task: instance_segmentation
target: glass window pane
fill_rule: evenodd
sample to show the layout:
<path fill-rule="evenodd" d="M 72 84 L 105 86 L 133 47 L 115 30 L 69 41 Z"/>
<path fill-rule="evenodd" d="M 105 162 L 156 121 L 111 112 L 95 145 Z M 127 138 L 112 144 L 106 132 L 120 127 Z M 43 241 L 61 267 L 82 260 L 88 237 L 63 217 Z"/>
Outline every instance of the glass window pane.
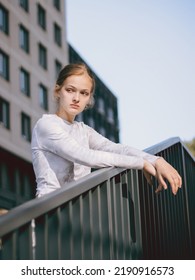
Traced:
<path fill-rule="evenodd" d="M 39 26 L 41 26 L 45 31 L 46 27 L 46 12 L 44 8 L 39 4 L 37 6 L 37 14 L 38 22 Z"/>
<path fill-rule="evenodd" d="M 60 0 L 53 0 L 53 4 L 55 8 L 56 8 L 59 12 L 61 8 L 60 5 Z"/>
<path fill-rule="evenodd" d="M 15 170 L 14 175 L 14 188 L 16 193 L 19 194 L 20 194 L 21 181 L 20 176 L 19 170 Z"/>
<path fill-rule="evenodd" d="M 22 68 L 21 67 L 20 74 L 20 89 L 25 95 L 29 97 L 30 95 L 30 76 L 28 72 Z"/>
<path fill-rule="evenodd" d="M 45 110 L 48 110 L 48 96 L 46 87 L 42 86 L 44 85 L 39 85 L 39 102 L 40 106 Z"/>
<path fill-rule="evenodd" d="M 112 108 L 108 108 L 107 115 L 108 113 L 108 120 L 110 123 L 114 123 L 114 113 Z"/>
<path fill-rule="evenodd" d="M 97 106 L 98 112 L 102 114 L 105 114 L 104 101 L 102 97 L 99 97 L 98 99 Z"/>
<path fill-rule="evenodd" d="M 62 65 L 57 59 L 55 62 L 55 74 L 56 80 L 58 76 L 60 71 L 61 71 L 62 67 Z"/>
<path fill-rule="evenodd" d="M 28 0 L 20 0 L 19 3 L 20 1 L 20 5 L 27 13 L 29 9 L 29 5 Z"/>
<path fill-rule="evenodd" d="M 8 55 L 6 55 L 0 48 L 0 74 L 4 79 L 9 80 L 9 59 Z"/>
<path fill-rule="evenodd" d="M 8 189 L 10 188 L 10 184 L 9 179 L 8 169 L 6 165 L 2 163 L 0 166 L 0 188 L 4 189 Z"/>
<path fill-rule="evenodd" d="M 0 30 L 4 32 L 6 34 L 10 33 L 9 32 L 9 13 L 7 9 L 2 5 L 0 3 Z"/>
<path fill-rule="evenodd" d="M 59 46 L 61 46 L 62 42 L 61 37 L 61 29 L 55 22 L 54 27 L 54 39 L 55 43 Z"/>
<path fill-rule="evenodd" d="M 10 127 L 10 114 L 9 103 L 5 100 L 1 98 L 0 99 L 0 121 L 3 125 L 5 128 L 9 129 Z"/>
<path fill-rule="evenodd" d="M 41 66 L 45 69 L 47 69 L 47 51 L 45 47 L 43 45 L 39 44 L 39 62 L 40 66 Z"/>
<path fill-rule="evenodd" d="M 21 133 L 24 139 L 25 139 L 30 142 L 31 140 L 31 121 L 29 116 L 24 113 L 22 113 L 21 116 Z"/>
<path fill-rule="evenodd" d="M 29 53 L 29 33 L 28 31 L 24 26 L 20 25 L 19 38 L 19 44 L 22 49 L 26 52 Z"/>

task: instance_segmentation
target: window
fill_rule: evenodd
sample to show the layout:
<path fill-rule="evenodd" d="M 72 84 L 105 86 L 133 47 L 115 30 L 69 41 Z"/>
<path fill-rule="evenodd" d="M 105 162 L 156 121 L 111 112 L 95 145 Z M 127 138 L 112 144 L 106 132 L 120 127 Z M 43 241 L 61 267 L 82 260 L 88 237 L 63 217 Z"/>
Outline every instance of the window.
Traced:
<path fill-rule="evenodd" d="M 0 3 L 0 30 L 4 32 L 6 34 L 10 33 L 9 32 L 9 13 L 7 9 L 2 5 Z"/>
<path fill-rule="evenodd" d="M 18 169 L 14 170 L 14 184 L 13 182 L 14 189 L 17 195 L 18 194 L 19 196 L 20 192 L 20 188 L 22 184 L 21 183 L 20 173 Z"/>
<path fill-rule="evenodd" d="M 48 110 L 48 97 L 47 88 L 41 84 L 39 86 L 39 103 L 41 107 L 45 110 Z"/>
<path fill-rule="evenodd" d="M 82 122 L 83 120 L 83 113 L 81 113 L 76 116 L 76 120 Z"/>
<path fill-rule="evenodd" d="M 61 29 L 55 22 L 54 25 L 54 39 L 55 43 L 59 46 L 61 46 L 62 42 L 61 37 Z"/>
<path fill-rule="evenodd" d="M 22 184 L 23 188 L 22 193 L 23 195 L 28 196 L 30 195 L 31 187 L 30 180 L 28 176 L 26 175 L 23 176 Z"/>
<path fill-rule="evenodd" d="M 20 88 L 21 92 L 22 92 L 27 96 L 29 97 L 30 95 L 30 76 L 29 74 L 25 69 L 21 68 L 20 71 Z"/>
<path fill-rule="evenodd" d="M 62 68 L 62 64 L 57 60 L 55 60 L 55 74 L 56 80 L 58 76 L 60 71 Z"/>
<path fill-rule="evenodd" d="M 1 163 L 0 166 L 0 188 L 3 189 L 9 189 L 10 185 L 10 177 L 8 173 L 8 167 L 3 163 Z"/>
<path fill-rule="evenodd" d="M 104 102 L 103 98 L 101 96 L 99 99 L 98 97 L 97 108 L 98 112 L 102 114 L 104 114 L 105 113 Z"/>
<path fill-rule="evenodd" d="M 43 28 L 45 31 L 46 29 L 46 12 L 44 8 L 39 4 L 37 6 L 37 14 L 38 22 L 39 26 Z"/>
<path fill-rule="evenodd" d="M 108 108 L 107 115 L 108 113 L 108 120 L 110 123 L 114 123 L 114 113 L 112 108 Z"/>
<path fill-rule="evenodd" d="M 61 8 L 60 5 L 60 0 L 53 0 L 53 4 L 55 8 L 56 8 L 59 12 Z"/>
<path fill-rule="evenodd" d="M 100 127 L 99 129 L 99 133 L 104 136 L 106 136 L 106 131 L 104 127 Z"/>
<path fill-rule="evenodd" d="M 39 62 L 40 66 L 41 66 L 45 69 L 47 69 L 47 49 L 41 44 L 39 44 Z"/>
<path fill-rule="evenodd" d="M 28 0 L 19 0 L 19 3 L 22 8 L 27 12 L 29 11 L 29 5 Z"/>
<path fill-rule="evenodd" d="M 2 98 L 0 96 L 0 122 L 5 128 L 10 129 L 10 107 L 8 102 Z"/>
<path fill-rule="evenodd" d="M 113 142 L 116 142 L 116 140 L 114 136 L 113 135 L 109 135 L 108 138 L 110 140 Z"/>
<path fill-rule="evenodd" d="M 5 54 L 0 48 L 0 77 L 1 75 L 4 79 L 9 80 L 9 58 L 7 54 Z"/>
<path fill-rule="evenodd" d="M 31 120 L 29 116 L 22 112 L 21 115 L 21 133 L 24 139 L 25 139 L 30 142 L 31 140 Z"/>
<path fill-rule="evenodd" d="M 20 25 L 19 28 L 20 28 L 19 35 L 19 44 L 22 49 L 27 53 L 29 53 L 29 33 L 27 29 L 22 25 Z"/>
<path fill-rule="evenodd" d="M 95 128 L 95 122 L 93 118 L 91 117 L 89 117 L 88 120 L 88 125 L 91 127 Z"/>

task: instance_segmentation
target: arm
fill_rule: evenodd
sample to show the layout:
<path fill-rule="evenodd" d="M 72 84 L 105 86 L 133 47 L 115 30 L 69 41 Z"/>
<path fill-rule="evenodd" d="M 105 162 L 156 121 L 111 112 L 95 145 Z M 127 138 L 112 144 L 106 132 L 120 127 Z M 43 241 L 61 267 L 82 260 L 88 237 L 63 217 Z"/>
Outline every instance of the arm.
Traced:
<path fill-rule="evenodd" d="M 111 141 L 104 137 L 100 134 L 90 127 L 86 126 L 88 128 L 89 132 L 89 140 L 90 146 L 92 149 L 106 151 L 110 152 L 115 153 L 132 156 L 140 157 L 149 162 L 153 165 L 155 165 L 155 161 L 160 157 L 158 157 L 142 151 L 138 149 L 125 145 L 115 143 Z"/>
<path fill-rule="evenodd" d="M 163 189 L 167 189 L 167 185 L 165 181 L 166 179 L 170 183 L 173 194 L 177 194 L 178 188 L 181 188 L 182 180 L 180 176 L 176 170 L 167 162 L 161 157 L 155 156 L 129 146 L 114 143 L 101 135 L 91 128 L 89 128 L 90 134 L 90 141 L 92 148 L 107 151 L 128 155 L 137 156 L 141 157 L 144 161 L 143 168 L 144 175 L 148 183 L 152 186 L 152 180 L 151 176 L 155 176 L 157 178 L 159 185 L 156 191 L 156 194 Z"/>
<path fill-rule="evenodd" d="M 34 130 L 35 137 L 37 138 L 38 148 L 47 151 L 49 151 L 55 154 L 72 162 L 75 162 L 84 165 L 96 168 L 103 167 L 114 166 L 126 168 L 143 169 L 143 160 L 141 157 L 135 156 L 122 155 L 110 152 L 95 150 L 85 147 L 77 142 L 74 138 L 70 136 L 68 132 L 64 130 L 64 128 L 56 122 L 39 121 Z"/>

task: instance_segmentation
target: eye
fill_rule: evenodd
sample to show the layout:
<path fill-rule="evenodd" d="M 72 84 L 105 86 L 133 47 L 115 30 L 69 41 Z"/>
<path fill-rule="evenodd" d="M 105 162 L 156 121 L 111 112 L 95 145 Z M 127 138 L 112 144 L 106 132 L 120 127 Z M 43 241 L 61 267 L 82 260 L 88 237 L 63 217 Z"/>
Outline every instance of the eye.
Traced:
<path fill-rule="evenodd" d="M 66 90 L 68 93 L 72 93 L 73 91 L 73 89 L 71 88 L 66 88 Z"/>
<path fill-rule="evenodd" d="M 85 96 L 89 96 L 89 92 L 85 91 L 82 91 L 81 94 Z"/>

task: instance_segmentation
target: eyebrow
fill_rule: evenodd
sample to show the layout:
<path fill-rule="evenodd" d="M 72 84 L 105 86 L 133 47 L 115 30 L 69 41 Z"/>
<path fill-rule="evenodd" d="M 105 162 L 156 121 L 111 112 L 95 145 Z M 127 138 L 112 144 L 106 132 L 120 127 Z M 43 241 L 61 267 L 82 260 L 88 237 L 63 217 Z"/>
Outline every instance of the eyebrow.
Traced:
<path fill-rule="evenodd" d="M 77 89 L 77 87 L 76 87 L 71 84 L 67 84 L 66 87 L 69 86 L 75 89 Z M 90 89 L 86 89 L 88 88 L 84 89 L 81 89 L 81 91 L 90 91 Z"/>
<path fill-rule="evenodd" d="M 64 86 L 70 86 L 74 88 L 76 88 L 76 87 L 70 84 L 68 84 Z"/>

